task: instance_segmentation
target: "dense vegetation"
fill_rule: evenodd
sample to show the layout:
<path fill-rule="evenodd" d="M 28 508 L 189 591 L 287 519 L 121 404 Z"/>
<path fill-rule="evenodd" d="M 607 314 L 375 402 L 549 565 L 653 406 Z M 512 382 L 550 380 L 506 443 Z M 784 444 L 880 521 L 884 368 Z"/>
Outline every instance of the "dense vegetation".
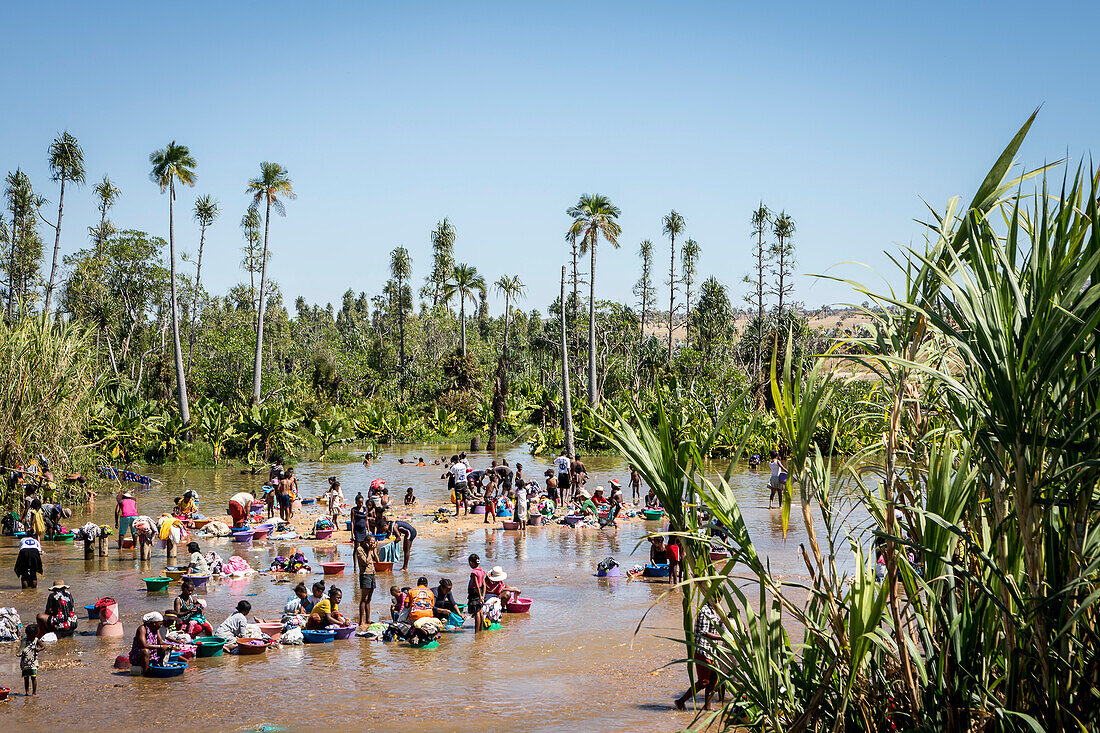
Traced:
<path fill-rule="evenodd" d="M 345 441 L 388 442 L 463 440 L 473 437 L 531 443 L 533 451 L 556 450 L 563 442 L 560 318 L 563 304 L 558 298 L 543 311 L 522 309 L 526 289 L 520 275 L 505 273 L 492 282 L 463 256 L 458 233 L 446 217 L 431 231 L 432 261 L 416 264 L 403 246 L 389 253 L 391 277 L 379 294 L 346 292 L 338 304 L 313 305 L 298 297 L 289 308 L 274 276 L 280 239 L 279 216 L 291 215 L 295 192 L 289 173 L 277 163 L 264 162 L 240 199 L 243 280 L 221 295 L 203 286 L 203 252 L 211 228 L 225 225 L 222 202 L 207 192 L 185 205 L 184 194 L 200 180 L 193 151 L 174 141 L 150 156 L 150 179 L 165 195 L 165 232 L 142 232 L 113 221 L 112 212 L 123 193 L 106 175 L 90 189 L 100 210 L 83 247 L 58 259 L 62 243 L 70 249 L 84 236 L 61 225 L 65 201 L 86 193 L 83 154 L 76 138 L 64 132 L 50 148 L 49 163 L 59 196 L 56 213 L 21 168 L 8 175 L 0 227 L 7 349 L 30 336 L 64 341 L 53 348 L 83 350 L 88 407 L 74 416 L 68 433 L 42 443 L 33 425 L 8 431 L 1 461 L 6 466 L 43 452 L 55 460 L 82 444 L 88 462 L 266 460 L 275 454 L 323 456 Z M 585 194 L 565 213 L 562 260 L 569 262 L 564 305 L 577 449 L 608 450 L 588 407 L 633 405 L 654 418 L 659 401 L 683 413 L 685 424 L 712 425 L 733 400 L 741 426 L 769 404 L 764 369 L 775 332 L 795 333 L 794 357 L 801 365 L 841 334 L 810 329 L 807 312 L 791 300 L 795 225 L 789 214 L 773 214 L 762 203 L 746 223 L 746 244 L 755 247 L 751 309 L 739 311 L 718 279 L 697 274 L 700 244 L 688 237 L 689 222 L 676 210 L 653 221 L 667 239 L 666 271 L 658 275 L 653 242 L 641 243 L 637 304 L 598 300 L 597 246 L 620 246 L 619 210 L 606 196 Z M 870 392 L 863 382 L 836 399 L 836 412 L 845 450 L 857 450 L 881 432 L 881 425 L 842 423 L 838 417 Z M 763 418 L 755 435 L 758 450 L 772 448 L 779 437 L 775 418 Z M 42 226 L 55 235 L 52 262 L 43 261 Z M 490 315 L 489 297 L 504 304 L 504 313 Z M 732 437 L 715 445 L 716 455 L 730 451 Z M 658 311 L 658 292 L 668 295 L 668 311 Z M 37 380 L 63 379 L 61 374 L 37 371 Z"/>
<path fill-rule="evenodd" d="M 621 414 L 604 423 L 605 433 L 660 495 L 686 554 L 684 627 L 690 653 L 694 617 L 701 603 L 716 603 L 722 620 L 720 646 L 713 663 L 727 693 L 725 706 L 696 720 L 700 724 L 766 730 L 1092 730 L 1099 719 L 1100 648 L 1096 638 L 1100 576 L 1099 420 L 1100 388 L 1100 169 L 1067 176 L 1055 192 L 1044 181 L 1029 195 L 1007 173 L 1031 120 L 992 168 L 968 207 L 954 199 L 935 219 L 927 245 L 900 256 L 905 288 L 895 292 L 858 291 L 885 308 L 869 312 L 871 334 L 852 341 L 848 361 L 877 373 L 886 401 L 886 429 L 876 450 L 841 460 L 819 444 L 837 388 L 835 372 L 820 360 L 807 373 L 774 366 L 771 385 L 781 439 L 792 448 L 782 523 L 800 522 L 809 544 L 792 549 L 806 562 L 806 580 L 775 576 L 756 546 L 727 479 L 706 480 L 703 458 L 714 445 L 716 430 L 685 429 L 677 411 L 663 411 L 657 424 Z M 721 536 L 711 536 L 695 506 L 726 528 Z M 711 560 L 714 548 L 729 552 L 731 562 Z M 876 582 L 876 554 L 886 577 Z"/>

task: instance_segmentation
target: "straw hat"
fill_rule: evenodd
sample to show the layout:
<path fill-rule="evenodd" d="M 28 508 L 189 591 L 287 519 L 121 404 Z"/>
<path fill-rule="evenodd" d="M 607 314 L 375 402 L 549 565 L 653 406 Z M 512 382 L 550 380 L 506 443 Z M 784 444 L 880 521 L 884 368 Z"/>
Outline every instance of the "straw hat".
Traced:
<path fill-rule="evenodd" d="M 56 580 L 49 590 L 51 591 L 60 590 L 67 590 L 71 587 L 66 584 L 61 580 Z"/>
<path fill-rule="evenodd" d="M 582 488 L 577 491 L 578 495 L 586 499 L 591 498 L 591 495 L 586 489 Z"/>
<path fill-rule="evenodd" d="M 494 566 L 491 571 L 488 577 L 490 581 L 497 582 L 506 580 L 508 576 L 501 566 Z"/>
<path fill-rule="evenodd" d="M 594 493 L 603 493 L 605 490 L 603 486 L 597 486 L 594 491 Z"/>

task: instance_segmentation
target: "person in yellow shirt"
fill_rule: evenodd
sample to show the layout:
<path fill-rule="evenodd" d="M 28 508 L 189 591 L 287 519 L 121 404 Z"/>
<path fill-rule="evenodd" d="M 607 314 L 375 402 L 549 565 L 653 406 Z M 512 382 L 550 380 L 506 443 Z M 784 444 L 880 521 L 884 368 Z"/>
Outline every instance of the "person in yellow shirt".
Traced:
<path fill-rule="evenodd" d="M 428 587 L 428 581 L 426 577 L 419 577 L 416 587 L 409 590 L 406 596 L 406 607 L 410 609 L 409 620 L 414 623 L 418 619 L 434 616 L 435 597 L 433 592 Z"/>
<path fill-rule="evenodd" d="M 332 586 L 329 590 L 327 597 L 318 602 L 313 608 L 305 628 L 311 630 L 324 629 L 330 626 L 336 626 L 343 627 L 349 625 L 348 619 L 339 613 L 338 605 L 342 597 L 342 592 L 338 587 Z"/>
<path fill-rule="evenodd" d="M 44 513 L 42 510 L 42 505 L 40 500 L 36 498 L 32 501 L 30 509 L 28 510 L 24 519 L 24 524 L 29 535 L 35 537 L 45 537 L 46 525 Z"/>

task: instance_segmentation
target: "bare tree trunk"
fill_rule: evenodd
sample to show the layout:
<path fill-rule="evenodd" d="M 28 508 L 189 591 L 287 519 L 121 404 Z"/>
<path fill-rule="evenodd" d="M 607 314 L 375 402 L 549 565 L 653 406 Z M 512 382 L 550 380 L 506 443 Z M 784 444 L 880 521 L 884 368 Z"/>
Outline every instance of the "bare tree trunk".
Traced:
<path fill-rule="evenodd" d="M 264 323 L 266 270 L 268 246 L 269 225 L 271 200 L 268 195 L 265 217 L 264 247 L 262 256 L 260 286 L 259 291 L 256 332 L 256 341 L 253 378 L 253 404 L 259 405 L 260 401 L 262 357 Z"/>
<path fill-rule="evenodd" d="M 596 382 L 595 324 L 595 293 L 594 289 L 595 279 L 596 247 L 598 235 L 597 230 L 592 229 L 592 238 L 590 244 L 590 287 L 588 352 L 588 398 L 589 406 L 594 409 L 598 406 L 598 398 Z"/>
<path fill-rule="evenodd" d="M 466 323 L 464 306 L 466 294 L 464 292 L 460 292 L 460 330 L 461 352 L 464 359 L 466 355 Z"/>
<path fill-rule="evenodd" d="M 174 239 L 174 179 L 170 184 L 170 226 L 169 233 L 170 255 L 170 288 L 171 312 L 175 367 L 177 379 L 178 393 L 178 399 L 182 423 L 187 427 L 190 423 L 190 416 L 186 380 L 179 335 L 177 294 L 176 289 L 176 277 Z"/>
<path fill-rule="evenodd" d="M 119 377 L 119 372 L 117 363 L 110 337 L 110 336 L 107 332 L 105 325 L 103 329 L 103 336 L 107 344 L 110 364 L 116 379 Z"/>
<path fill-rule="evenodd" d="M 562 304 L 561 313 L 561 341 L 562 363 L 563 407 L 563 425 L 565 448 L 569 455 L 575 455 L 569 378 L 568 359 L 568 347 L 566 338 L 565 297 L 565 288 L 566 266 L 562 266 L 561 293 Z"/>
<path fill-rule="evenodd" d="M 200 245 L 198 251 L 196 274 L 196 278 L 194 289 L 193 304 L 191 314 L 191 326 L 189 336 L 189 352 L 187 368 L 188 373 L 190 373 L 193 361 L 193 353 L 195 338 L 197 315 L 198 314 L 197 307 L 199 296 L 201 277 L 201 267 L 205 236 L 206 225 L 202 223 L 200 235 Z"/>
<path fill-rule="evenodd" d="M 492 403 L 492 417 L 486 450 L 495 450 L 499 427 L 503 420 L 506 403 L 508 384 L 507 369 L 508 347 L 508 333 L 510 309 L 510 293 L 506 293 L 506 305 L 504 335 L 501 355 L 498 365 L 494 382 L 494 391 Z"/>
<path fill-rule="evenodd" d="M 675 234 L 669 236 L 671 241 L 670 266 L 670 296 L 669 319 L 668 344 L 668 359 L 671 365 L 673 349 L 674 308 L 675 286 Z"/>
<path fill-rule="evenodd" d="M 47 317 L 50 309 L 53 291 L 55 286 L 55 281 L 59 251 L 63 209 L 63 203 L 65 187 L 65 176 L 61 174 L 58 214 L 55 230 L 55 243 L 53 253 L 50 275 L 46 291 L 45 301 L 43 311 L 43 320 Z"/>

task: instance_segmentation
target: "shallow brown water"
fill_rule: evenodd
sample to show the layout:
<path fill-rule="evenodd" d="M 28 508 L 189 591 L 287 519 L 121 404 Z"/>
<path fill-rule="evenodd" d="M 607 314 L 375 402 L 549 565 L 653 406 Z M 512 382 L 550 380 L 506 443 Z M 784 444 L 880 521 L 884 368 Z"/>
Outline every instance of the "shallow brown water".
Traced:
<path fill-rule="evenodd" d="M 466 555 L 479 552 L 484 566 L 503 565 L 511 583 L 535 601 L 529 615 L 506 615 L 501 630 L 474 636 L 471 629 L 444 637 L 434 651 L 359 640 L 269 650 L 264 656 L 197 659 L 180 679 L 158 680 L 121 675 L 110 668 L 115 655 L 127 653 L 140 615 L 172 606 L 173 592 L 147 594 L 140 578 L 161 575 L 165 552 L 155 548 L 152 562 L 142 565 L 131 551 L 117 552 L 113 540 L 109 557 L 85 561 L 80 547 L 46 542 L 45 573 L 38 590 L 21 591 L 13 572 L 0 573 L 0 605 L 16 607 L 26 624 L 43 609 L 48 586 L 55 577 L 68 582 L 79 607 L 107 594 L 118 599 L 126 635 L 118 640 L 80 634 L 43 650 L 38 699 L 15 698 L 0 705 L 3 718 L 31 731 L 68 723 L 104 730 L 144 728 L 254 730 L 265 724 L 295 730 L 391 729 L 409 724 L 426 731 L 497 727 L 542 730 L 676 730 L 690 723 L 692 715 L 672 711 L 671 701 L 687 684 L 683 665 L 661 668 L 682 656 L 682 647 L 664 637 L 682 638 L 679 595 L 662 596 L 669 586 L 658 582 L 595 579 L 595 563 L 611 554 L 625 567 L 648 561 L 648 545 L 637 546 L 656 523 L 629 522 L 617 531 L 575 530 L 557 525 L 529 529 L 527 536 L 490 528 L 418 536 L 408 574 L 380 575 L 371 617 L 388 612 L 388 585 L 410 585 L 423 573 L 434 586 L 440 577 L 451 577 L 460 596 L 468 574 Z M 457 452 L 437 446 L 399 446 L 373 465 L 302 463 L 295 465 L 304 497 L 320 492 L 326 476 L 338 475 L 349 501 L 375 477 L 385 478 L 396 502 L 410 485 L 423 503 L 442 502 L 448 492 L 439 467 L 403 467 L 395 459 Z M 257 486 L 264 479 L 227 469 L 152 469 L 143 471 L 165 483 L 135 490 L 140 512 L 156 516 L 188 487 L 200 492 L 200 512 L 221 515 L 231 494 Z M 745 471 L 735 476 L 735 487 L 759 550 L 770 557 L 775 572 L 797 576 L 803 572 L 795 551 L 803 538 L 795 525 L 784 542 L 777 511 L 768 512 L 766 475 Z M 242 597 L 251 601 L 254 615 L 278 617 L 291 586 L 274 583 L 270 575 L 236 581 L 212 581 L 204 592 L 210 621 L 217 627 Z M 263 569 L 289 546 L 258 543 L 248 550 L 228 540 L 201 540 L 202 549 L 243 556 L 254 568 Z M 629 491 L 624 463 L 614 456 L 585 458 L 596 486 L 617 477 Z M 70 525 L 113 522 L 113 498 L 101 497 L 95 506 L 77 510 Z M 14 644 L 0 656 L 0 683 L 22 693 Z M 549 463 L 517 449 L 499 453 L 523 464 L 527 478 L 539 478 Z M 338 578 L 346 596 L 341 610 L 354 617 L 359 595 L 350 574 Z M 1 538 L 0 565 L 14 566 L 14 539 Z M 316 570 L 332 553 L 315 561 L 314 548 L 301 546 Z M 350 545 L 340 544 L 334 552 L 350 565 Z M 484 452 L 474 458 L 475 469 L 489 463 Z M 94 633 L 95 622 L 83 621 L 79 631 Z M 634 627 L 649 612 L 638 634 Z"/>

